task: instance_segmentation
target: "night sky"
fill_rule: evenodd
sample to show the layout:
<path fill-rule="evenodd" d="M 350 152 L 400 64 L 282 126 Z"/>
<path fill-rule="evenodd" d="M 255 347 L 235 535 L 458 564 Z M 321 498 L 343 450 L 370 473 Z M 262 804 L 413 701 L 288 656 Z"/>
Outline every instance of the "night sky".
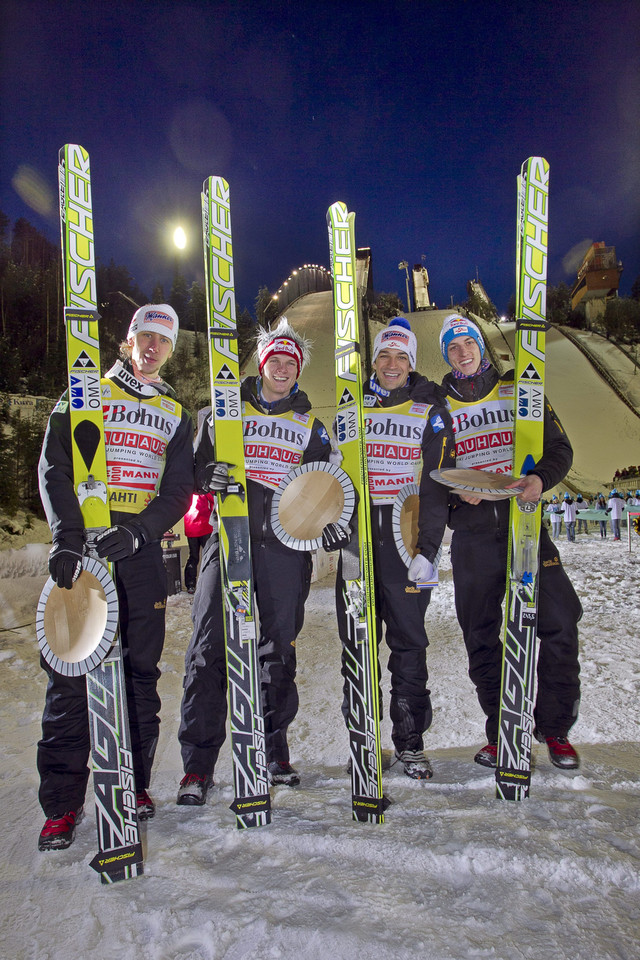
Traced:
<path fill-rule="evenodd" d="M 340 199 L 356 212 L 356 244 L 372 247 L 374 289 L 406 294 L 400 260 L 427 264 L 432 297 L 440 308 L 466 299 L 466 282 L 477 274 L 500 312 L 513 294 L 517 172 L 528 155 L 542 154 L 550 162 L 550 284 L 572 283 L 583 252 L 593 240 L 614 245 L 624 266 L 620 293 L 627 296 L 640 270 L 640 4 L 635 0 L 415 2 L 158 2 L 5 0 L 2 6 L 1 74 L 2 138 L 0 209 L 13 221 L 23 216 L 57 242 L 57 155 L 64 142 L 80 142 L 91 154 L 96 246 L 99 261 L 124 264 L 148 296 L 158 281 L 169 291 L 176 255 L 170 238 L 174 225 L 184 225 L 190 244 L 179 260 L 187 282 L 203 280 L 200 193 L 204 178 L 222 174 L 230 183 L 238 303 L 252 309 L 260 285 L 275 290 L 300 263 L 328 264 L 326 209 Z"/>

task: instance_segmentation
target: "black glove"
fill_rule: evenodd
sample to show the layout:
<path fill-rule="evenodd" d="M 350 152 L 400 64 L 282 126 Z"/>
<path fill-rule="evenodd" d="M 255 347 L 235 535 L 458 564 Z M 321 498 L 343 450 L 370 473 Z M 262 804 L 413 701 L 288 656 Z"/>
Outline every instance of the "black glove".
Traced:
<path fill-rule="evenodd" d="M 322 533 L 322 543 L 323 549 L 327 552 L 331 552 L 346 547 L 350 541 L 352 532 L 349 526 L 344 526 L 337 522 L 331 522 L 324 527 Z"/>
<path fill-rule="evenodd" d="M 130 524 L 123 522 L 108 529 L 99 534 L 95 542 L 98 556 L 111 562 L 118 561 L 133 556 L 145 542 L 144 534 Z"/>
<path fill-rule="evenodd" d="M 48 565 L 50 576 L 59 588 L 70 589 L 82 571 L 82 560 L 84 544 L 83 534 L 71 534 L 62 539 L 55 541 L 49 554 L 49 561 Z"/>
<path fill-rule="evenodd" d="M 202 488 L 204 492 L 225 492 L 229 482 L 229 464 L 222 462 L 217 462 L 213 461 L 208 463 L 205 468 L 204 482 Z"/>

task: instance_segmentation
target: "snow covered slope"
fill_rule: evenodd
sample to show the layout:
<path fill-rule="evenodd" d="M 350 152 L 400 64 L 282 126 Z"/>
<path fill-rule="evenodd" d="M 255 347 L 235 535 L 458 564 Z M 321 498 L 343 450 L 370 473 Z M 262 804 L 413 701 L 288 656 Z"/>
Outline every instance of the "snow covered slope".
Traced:
<path fill-rule="evenodd" d="M 640 417 L 634 415 L 600 376 L 579 349 L 556 330 L 552 329 L 547 336 L 546 392 L 560 419 L 574 448 L 574 463 L 569 479 L 576 492 L 593 494 L 610 486 L 615 470 L 636 462 L 640 448 Z M 317 414 L 329 429 L 335 412 L 334 357 L 332 292 L 309 294 L 288 307 L 287 316 L 292 323 L 314 341 L 312 361 L 301 377 L 301 384 L 308 393 Z M 443 320 L 452 310 L 448 309 L 406 314 L 418 339 L 418 371 L 439 383 L 449 370 L 440 353 L 439 336 Z M 633 400 L 640 390 L 640 373 L 634 379 L 632 362 L 602 338 L 592 337 L 589 342 L 590 349 L 601 353 Z M 481 329 L 508 370 L 511 366 L 514 324 L 483 324 Z M 381 325 L 372 323 L 370 334 L 372 342 Z"/>

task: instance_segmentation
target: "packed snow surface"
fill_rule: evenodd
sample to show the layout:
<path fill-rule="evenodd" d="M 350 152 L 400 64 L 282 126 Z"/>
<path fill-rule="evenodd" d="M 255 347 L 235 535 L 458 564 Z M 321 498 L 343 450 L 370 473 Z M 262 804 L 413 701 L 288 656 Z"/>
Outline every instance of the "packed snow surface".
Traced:
<path fill-rule="evenodd" d="M 580 717 L 570 736 L 582 755 L 581 770 L 564 774 L 550 764 L 545 748 L 537 744 L 530 799 L 517 804 L 496 800 L 493 772 L 471 762 L 483 741 L 483 719 L 466 672 L 464 649 L 454 612 L 450 563 L 445 550 L 439 584 L 428 611 L 429 667 L 435 719 L 426 739 L 435 777 L 430 782 L 412 782 L 393 764 L 385 773 L 385 791 L 392 801 L 382 826 L 351 821 L 347 738 L 340 713 L 341 683 L 331 577 L 313 585 L 298 646 L 300 711 L 290 733 L 292 759 L 303 778 L 299 788 L 272 788 L 272 825 L 240 833 L 229 807 L 233 797 L 229 741 L 225 744 L 205 808 L 177 808 L 174 797 L 182 772 L 177 738 L 183 658 L 190 635 L 190 597 L 184 594 L 170 598 L 161 683 L 163 725 L 151 789 L 157 804 L 157 817 L 142 828 L 146 859 L 145 876 L 106 888 L 88 865 L 97 851 L 91 791 L 87 798 L 88 813 L 70 849 L 39 854 L 35 843 L 44 819 L 37 800 L 35 754 L 45 683 L 35 644 L 34 610 L 46 574 L 46 548 L 36 545 L 0 552 L 0 706 L 3 732 L 2 793 L 2 917 L 0 931 L 4 956 L 24 960 L 56 960 L 67 957 L 130 960 L 396 960 L 421 957 L 437 960 L 562 960 L 637 960 L 640 953 L 639 746 L 638 582 L 640 543 L 601 541 L 593 528 L 573 544 L 559 540 L 560 553 L 585 607 L 581 628 L 583 696 Z M 387 720 L 382 722 L 386 760 L 391 746 Z M 382 648 L 383 683 L 387 699 L 386 655 Z"/>

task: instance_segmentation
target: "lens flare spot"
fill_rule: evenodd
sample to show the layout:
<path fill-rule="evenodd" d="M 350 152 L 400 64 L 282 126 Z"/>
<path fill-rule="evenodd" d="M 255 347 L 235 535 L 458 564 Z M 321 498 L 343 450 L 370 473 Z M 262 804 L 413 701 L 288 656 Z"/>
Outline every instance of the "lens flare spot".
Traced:
<path fill-rule="evenodd" d="M 45 217 L 51 215 L 54 210 L 54 194 L 48 183 L 38 171 L 27 165 L 19 165 L 12 179 L 12 186 L 23 201 L 33 210 Z"/>

